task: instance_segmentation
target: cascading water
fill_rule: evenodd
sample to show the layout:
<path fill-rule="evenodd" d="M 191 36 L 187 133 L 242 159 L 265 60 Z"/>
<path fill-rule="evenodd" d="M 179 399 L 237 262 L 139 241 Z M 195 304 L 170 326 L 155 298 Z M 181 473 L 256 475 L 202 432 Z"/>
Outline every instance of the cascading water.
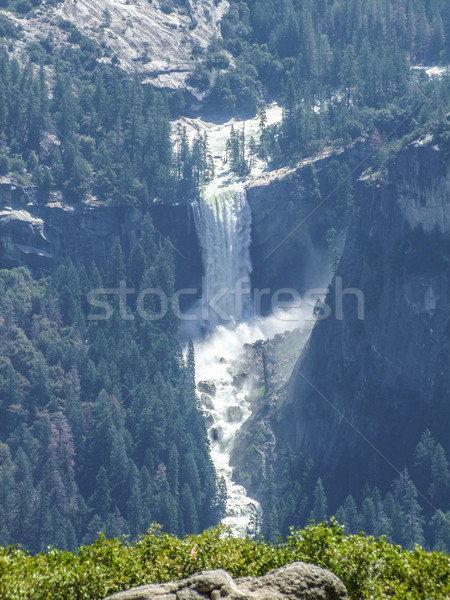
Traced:
<path fill-rule="evenodd" d="M 239 321 L 249 316 L 250 302 L 248 290 L 250 282 L 251 264 L 249 249 L 251 237 L 251 211 L 246 198 L 246 192 L 242 185 L 235 183 L 223 188 L 205 188 L 201 198 L 192 204 L 197 233 L 202 250 L 203 262 L 205 274 L 203 286 L 202 313 L 202 322 L 205 328 L 210 330 L 214 325 Z"/>
<path fill-rule="evenodd" d="M 249 299 L 247 294 L 241 294 L 248 288 L 251 265 L 249 249 L 251 234 L 251 213 L 243 186 L 235 183 L 223 188 L 206 189 L 200 199 L 193 204 L 196 227 L 201 246 L 205 273 L 203 290 L 202 325 L 209 333 L 204 340 L 196 345 L 196 371 L 198 386 L 205 409 L 211 446 L 211 455 L 219 477 L 224 477 L 227 489 L 226 517 L 223 522 L 229 526 L 235 535 L 246 535 L 251 517 L 261 512 L 258 503 L 248 497 L 245 489 L 232 481 L 232 469 L 229 463 L 229 458 L 235 436 L 250 414 L 247 398 L 248 392 L 245 386 L 238 390 L 233 385 L 233 377 L 229 367 L 242 349 L 242 342 L 236 334 L 235 326 L 249 311 Z"/>
<path fill-rule="evenodd" d="M 211 447 L 211 454 L 218 476 L 224 478 L 227 490 L 226 516 L 223 521 L 235 535 L 241 536 L 254 529 L 253 517 L 258 521 L 261 511 L 258 502 L 248 497 L 245 489 L 233 482 L 230 455 L 236 435 L 251 413 L 248 399 L 251 385 L 251 378 L 237 384 L 233 372 L 244 344 L 271 337 L 275 334 L 298 326 L 298 319 L 282 319 L 274 317 L 253 321 L 249 293 L 251 266 L 249 247 L 251 239 L 251 212 L 243 183 L 229 169 L 225 159 L 227 143 L 232 126 L 243 129 L 244 123 L 229 122 L 222 125 L 213 125 L 197 120 L 185 119 L 183 123 L 193 137 L 199 129 L 208 134 L 209 147 L 214 158 L 216 178 L 202 190 L 201 197 L 192 204 L 197 234 L 202 250 L 204 275 L 202 306 L 196 313 L 198 329 L 204 337 L 195 343 L 195 355 L 197 390 L 204 409 Z M 280 107 L 273 106 L 267 112 L 267 126 L 281 119 Z M 259 122 L 256 118 L 245 123 L 245 130 L 248 136 L 257 136 Z M 265 170 L 265 163 L 257 158 L 249 178 L 260 175 Z"/>

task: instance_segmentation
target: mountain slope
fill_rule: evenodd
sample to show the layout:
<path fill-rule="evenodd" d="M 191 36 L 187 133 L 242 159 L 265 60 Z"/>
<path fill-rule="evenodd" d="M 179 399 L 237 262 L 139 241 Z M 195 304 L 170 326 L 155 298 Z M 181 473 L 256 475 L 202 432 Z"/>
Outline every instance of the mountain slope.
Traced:
<path fill-rule="evenodd" d="M 124 69 L 130 73 L 139 73 L 149 82 L 159 87 L 176 88 L 184 88 L 186 76 L 194 69 L 195 52 L 206 48 L 213 37 L 220 37 L 219 22 L 228 8 L 228 0 L 223 0 L 219 3 L 194 1 L 173 3 L 169 0 L 160 2 L 144 0 L 109 0 L 105 3 L 94 0 L 67 0 L 53 4 L 45 4 L 30 12 L 23 18 L 9 14 L 8 18 L 22 26 L 27 42 L 36 41 L 46 35 L 57 35 L 57 26 L 61 19 L 69 22 L 78 28 L 80 32 L 99 44 L 109 48 Z"/>

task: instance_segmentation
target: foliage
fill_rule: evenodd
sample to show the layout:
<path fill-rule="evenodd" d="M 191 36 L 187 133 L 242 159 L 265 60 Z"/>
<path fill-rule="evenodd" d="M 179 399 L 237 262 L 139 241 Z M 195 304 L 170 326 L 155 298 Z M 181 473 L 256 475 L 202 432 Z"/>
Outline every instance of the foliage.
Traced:
<path fill-rule="evenodd" d="M 0 7 L 6 9 L 16 12 L 20 14 L 25 14 L 44 3 L 44 0 L 0 0 Z M 56 6 L 62 0 L 45 0 L 45 4 L 52 6 Z"/>
<path fill-rule="evenodd" d="M 82 546 L 76 554 L 51 549 L 47 554 L 32 556 L 17 548 L 0 548 L 0 597 L 12 600 L 43 600 L 50 597 L 56 600 L 100 599 L 111 593 L 134 586 L 152 582 L 163 582 L 185 577 L 202 570 L 220 568 L 226 569 L 234 577 L 261 575 L 272 569 L 297 560 L 313 563 L 329 569 L 342 579 L 354 600 L 393 598 L 400 600 L 413 598 L 444 599 L 450 592 L 450 558 L 438 552 L 427 553 L 418 547 L 410 551 L 391 545 L 384 540 L 362 535 L 345 535 L 342 527 L 332 520 L 329 524 L 310 525 L 302 531 L 293 529 L 285 541 L 279 540 L 273 544 L 257 540 L 233 538 L 225 534 L 224 528 L 220 527 L 180 539 L 164 533 L 155 525 L 132 546 L 126 539 L 107 540 L 103 535 L 90 546 Z"/>
<path fill-rule="evenodd" d="M 240 132 L 236 131 L 232 125 L 229 140 L 228 138 L 226 147 L 227 153 L 227 158 L 229 161 L 231 170 L 241 176 L 246 175 L 249 171 L 249 166 L 248 161 L 245 155 L 245 132 L 244 127 Z"/>
<path fill-rule="evenodd" d="M 260 102 L 276 99 L 284 108 L 282 125 L 268 132 L 271 162 L 275 168 L 314 153 L 327 144 L 347 144 L 373 128 L 375 119 L 382 123 L 383 143 L 387 135 L 397 138 L 404 134 L 388 114 L 394 112 L 407 119 L 423 101 L 425 114 L 436 113 L 442 106 L 442 97 L 437 98 L 433 88 L 437 82 L 425 87 L 427 78 L 410 66 L 420 64 L 446 64 L 450 59 L 450 8 L 443 2 L 396 0 L 329 0 L 294 2 L 290 0 L 247 0 L 233 2 L 221 22 L 222 40 L 214 39 L 204 55 L 198 57 L 194 75 L 188 82 L 206 95 L 205 107 L 213 116 L 254 115 Z M 224 50 L 234 58 L 229 68 L 225 62 L 216 62 L 215 57 L 224 55 Z M 375 158 L 382 164 L 385 150 L 381 149 Z"/>
<path fill-rule="evenodd" d="M 94 263 L 89 271 L 70 262 L 60 267 L 52 277 L 36 279 L 25 269 L 0 270 L 0 544 L 20 543 L 33 552 L 43 551 L 48 545 L 71 550 L 94 539 L 102 529 L 110 538 L 124 533 L 136 538 L 156 519 L 169 531 L 182 535 L 199 531 L 220 521 L 223 506 L 210 457 L 204 421 L 195 399 L 192 356 L 185 366 L 178 340 L 175 318 L 169 314 L 160 319 L 152 318 L 161 308 L 152 295 L 143 296 L 139 306 L 135 295 L 148 288 L 163 290 L 169 301 L 174 293 L 174 269 L 171 249 L 166 243 L 158 249 L 156 234 L 148 216 L 142 224 L 142 238 L 125 258 L 118 240 L 113 244 L 106 267 L 99 270 Z M 131 290 L 128 303 L 119 297 L 120 281 Z M 111 290 L 106 296 L 103 285 Z"/>
<path fill-rule="evenodd" d="M 190 145 L 185 128 L 178 123 L 176 133 L 173 156 L 173 166 L 176 182 L 176 193 L 178 198 L 187 201 L 198 195 L 200 187 L 214 178 L 214 162 L 209 150 L 207 134 L 198 133 Z"/>
<path fill-rule="evenodd" d="M 3 161 L 2 170 L 20 179 L 12 166 L 21 160 L 23 184 L 25 173 L 37 188 L 39 198 L 44 201 L 52 193 L 63 192 L 65 201 L 75 204 L 93 197 L 100 202 L 132 206 L 145 212 L 150 200 L 156 197 L 171 202 L 192 200 L 198 192 L 199 186 L 211 176 L 211 160 L 200 175 L 196 169 L 200 150 L 206 155 L 206 140 L 187 143 L 184 159 L 172 152 L 170 118 L 178 115 L 184 99 L 175 93 L 169 94 L 142 84 L 139 77 L 130 78 L 111 60 L 109 65 L 100 59 L 109 59 L 108 52 L 83 35 L 70 22 L 60 21 L 60 28 L 67 42 L 59 47 L 51 34 L 28 46 L 30 61 L 23 66 L 4 49 L 0 47 L 0 133 L 2 152 L 12 158 L 9 165 Z M 0 14 L 0 33 L 11 39 L 19 34 L 7 19 Z M 55 74 L 51 79 L 46 75 L 49 69 Z"/>
<path fill-rule="evenodd" d="M 275 467 L 277 473 L 275 489 L 272 481 L 261 482 L 259 493 L 264 501 L 263 508 L 262 530 L 266 538 L 274 541 L 278 535 L 287 535 L 292 524 L 303 526 L 312 519 L 319 521 L 332 514 L 345 526 L 346 532 L 353 534 L 363 530 L 367 535 L 385 536 L 386 540 L 413 551 L 416 543 L 428 549 L 450 552 L 450 475 L 448 458 L 441 443 L 436 442 L 430 431 L 426 430 L 421 437 L 409 464 L 391 483 L 390 487 L 383 489 L 366 483 L 357 498 L 349 494 L 340 506 L 328 501 L 334 497 L 323 485 L 320 477 L 315 484 L 316 474 L 312 465 L 304 461 L 301 456 L 294 457 L 288 450 L 279 453 Z M 441 435 L 446 436 L 444 429 Z"/>

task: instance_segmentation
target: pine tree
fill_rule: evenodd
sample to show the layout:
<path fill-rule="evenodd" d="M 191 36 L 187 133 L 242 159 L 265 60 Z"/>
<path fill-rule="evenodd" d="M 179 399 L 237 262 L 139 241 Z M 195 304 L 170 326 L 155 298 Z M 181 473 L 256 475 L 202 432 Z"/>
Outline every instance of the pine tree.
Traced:
<path fill-rule="evenodd" d="M 115 238 L 110 250 L 106 268 L 105 285 L 108 287 L 117 287 L 121 281 L 126 279 L 125 264 L 124 257 L 121 244 L 118 238 Z"/>
<path fill-rule="evenodd" d="M 283 114 L 282 125 L 284 141 L 285 145 L 287 146 L 298 143 L 299 135 L 297 123 L 297 95 L 292 77 L 289 72 L 286 78 L 284 99 L 283 106 Z"/>
<path fill-rule="evenodd" d="M 436 503 L 440 506 L 447 507 L 450 500 L 450 478 L 449 465 L 442 445 L 439 442 L 434 449 L 431 465 L 431 484 L 429 489 L 429 493 L 434 503 Z"/>
<path fill-rule="evenodd" d="M 186 482 L 183 486 L 181 496 L 181 503 L 183 518 L 184 528 L 186 533 L 198 533 L 199 529 L 199 526 L 197 514 L 196 505 L 193 494 L 189 485 Z"/>
<path fill-rule="evenodd" d="M 346 499 L 343 508 L 343 512 L 345 520 L 346 530 L 349 533 L 358 533 L 361 528 L 361 522 L 360 517 L 358 513 L 357 507 L 355 502 L 353 496 L 349 495 Z"/>
<path fill-rule="evenodd" d="M 309 521 L 313 520 L 316 524 L 327 520 L 327 501 L 322 482 L 320 477 L 313 492 L 313 508 L 310 514 Z"/>
<path fill-rule="evenodd" d="M 140 284 L 146 267 L 147 261 L 142 244 L 139 240 L 133 247 L 130 254 L 127 271 L 130 283 L 136 290 L 140 288 Z"/>
<path fill-rule="evenodd" d="M 437 510 L 431 520 L 431 525 L 434 532 L 434 543 L 433 550 L 439 552 L 444 552 L 448 553 L 450 550 L 450 511 L 444 512 L 440 510 Z"/>
<path fill-rule="evenodd" d="M 415 544 L 424 545 L 424 535 L 423 531 L 424 519 L 422 515 L 422 510 L 418 502 L 417 497 L 418 496 L 416 488 L 412 480 L 408 479 L 406 482 L 404 491 L 402 495 L 402 506 L 404 514 L 404 520 L 403 539 L 406 548 L 413 549 Z"/>
<path fill-rule="evenodd" d="M 179 493 L 179 456 L 177 448 L 173 443 L 170 448 L 167 466 L 167 477 L 171 492 L 174 497 L 178 499 Z"/>
<path fill-rule="evenodd" d="M 340 77 L 341 83 L 345 89 L 347 110 L 350 106 L 353 99 L 353 93 L 357 85 L 357 57 L 353 45 L 349 44 L 345 50 L 342 60 L 340 72 Z"/>
<path fill-rule="evenodd" d="M 366 497 L 363 501 L 362 506 L 362 515 L 363 529 L 366 534 L 370 535 L 374 535 L 376 530 L 376 513 L 374 503 L 370 497 Z"/>
<path fill-rule="evenodd" d="M 102 522 L 106 522 L 107 517 L 110 512 L 112 505 L 112 500 L 110 491 L 110 487 L 105 467 L 102 465 L 99 470 L 96 479 L 96 485 L 93 494 L 89 500 L 88 505 L 91 510 L 101 518 Z"/>
<path fill-rule="evenodd" d="M 436 443 L 429 430 L 427 429 L 422 435 L 420 440 L 415 449 L 413 457 L 414 463 L 414 478 L 417 482 L 420 489 L 429 489 L 431 482 L 431 465 L 436 446 Z"/>
<path fill-rule="evenodd" d="M 141 236 L 139 242 L 142 246 L 143 253 L 145 257 L 146 263 L 147 267 L 153 260 L 157 253 L 157 245 L 155 239 L 156 232 L 152 220 L 150 213 L 146 213 L 142 221 L 141 228 Z"/>
<path fill-rule="evenodd" d="M 226 513 L 227 497 L 227 489 L 225 480 L 223 476 L 222 476 L 217 479 L 216 484 L 216 492 L 212 507 L 214 514 L 214 518 L 218 523 L 224 518 Z M 259 526 L 258 533 L 259 533 L 261 524 L 259 522 Z"/>
<path fill-rule="evenodd" d="M 140 475 L 137 467 L 133 464 L 132 468 L 133 474 L 131 480 L 130 492 L 126 504 L 126 518 L 130 533 L 133 537 L 137 537 L 143 530 L 144 525 L 143 518 L 143 507 L 140 483 Z"/>

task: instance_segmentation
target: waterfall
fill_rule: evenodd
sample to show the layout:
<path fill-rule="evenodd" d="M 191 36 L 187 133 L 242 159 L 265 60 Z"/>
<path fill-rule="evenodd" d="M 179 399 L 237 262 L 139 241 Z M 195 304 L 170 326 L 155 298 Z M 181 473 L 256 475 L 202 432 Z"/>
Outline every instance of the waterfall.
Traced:
<path fill-rule="evenodd" d="M 251 413 L 248 397 L 250 389 L 245 385 L 237 390 L 233 380 L 233 364 L 242 350 L 243 343 L 248 339 L 242 330 L 246 325 L 242 324 L 233 329 L 220 326 L 203 340 L 195 345 L 195 352 L 197 387 L 204 412 L 210 444 L 210 454 L 219 478 L 224 477 L 227 493 L 226 514 L 222 522 L 229 526 L 234 535 L 243 536 L 248 532 L 253 517 L 258 517 L 261 511 L 258 502 L 248 497 L 245 488 L 233 482 L 230 461 L 230 454 L 238 432 Z"/>
<path fill-rule="evenodd" d="M 249 249 L 251 238 L 251 211 L 247 201 L 244 187 L 234 180 L 225 186 L 208 185 L 199 200 L 193 203 L 193 209 L 197 234 L 201 246 L 205 278 L 203 293 L 211 305 L 217 297 L 220 310 L 205 311 L 205 297 L 202 308 L 203 338 L 195 343 L 196 380 L 198 396 L 203 408 L 210 444 L 210 452 L 218 477 L 223 477 L 226 483 L 227 495 L 226 513 L 223 523 L 229 526 L 234 535 L 243 536 L 250 531 L 257 531 L 261 516 L 260 504 L 248 496 L 245 488 L 233 482 L 233 470 L 230 464 L 230 455 L 238 433 L 251 414 L 250 397 L 252 390 L 252 377 L 239 372 L 239 358 L 245 345 L 305 326 L 305 320 L 310 320 L 310 311 L 297 307 L 263 318 L 254 317 L 250 307 L 250 294 L 243 294 L 243 281 L 248 283 L 252 268 Z"/>
<path fill-rule="evenodd" d="M 251 267 L 249 248 L 251 237 L 251 211 L 247 201 L 244 186 L 234 183 L 222 188 L 205 188 L 199 200 L 193 203 L 193 210 L 197 234 L 201 245 L 204 269 L 202 309 L 202 320 L 206 321 L 204 329 L 208 329 L 220 323 L 238 322 L 250 315 L 250 297 L 249 290 Z"/>
<path fill-rule="evenodd" d="M 251 413 L 248 403 L 249 390 L 245 385 L 238 389 L 233 385 L 233 362 L 238 356 L 245 340 L 239 334 L 236 325 L 251 313 L 249 291 L 251 267 L 249 248 L 251 237 L 251 211 L 247 201 L 244 187 L 235 182 L 225 187 L 207 187 L 198 201 L 192 203 L 197 234 L 201 245 L 204 270 L 202 321 L 207 332 L 206 337 L 196 345 L 196 364 L 197 386 L 204 408 L 211 448 L 211 454 L 218 476 L 224 478 L 227 490 L 226 515 L 223 522 L 229 526 L 235 535 L 246 535 L 252 518 L 260 513 L 259 504 L 247 496 L 246 490 L 232 481 L 232 469 L 229 463 L 229 456 L 237 433 Z"/>
<path fill-rule="evenodd" d="M 208 135 L 208 143 L 215 168 L 215 178 L 202 189 L 200 198 L 192 204 L 197 235 L 201 246 L 204 272 L 201 310 L 195 310 L 194 323 L 190 322 L 197 334 L 201 331 L 204 337 L 195 343 L 196 382 L 198 395 L 203 406 L 210 443 L 211 456 L 218 476 L 224 478 L 227 490 L 226 516 L 223 520 L 237 536 L 245 535 L 254 520 L 260 521 L 261 511 L 258 502 L 248 497 L 246 490 L 233 482 L 230 456 L 237 434 L 251 414 L 249 399 L 251 388 L 251 377 L 236 387 L 237 362 L 245 344 L 269 337 L 280 330 L 280 322 L 276 320 L 253 320 L 252 306 L 249 291 L 252 268 L 249 249 L 251 238 L 251 210 L 246 198 L 244 183 L 230 170 L 226 157 L 228 141 L 233 127 L 237 130 L 245 130 L 248 139 L 259 136 L 259 117 L 244 122 L 231 121 L 217 125 L 197 119 L 184 118 L 181 122 L 192 140 L 200 132 Z M 275 104 L 266 110 L 268 125 L 281 121 L 281 109 Z M 256 158 L 248 180 L 263 174 L 266 168 L 266 162 Z"/>

